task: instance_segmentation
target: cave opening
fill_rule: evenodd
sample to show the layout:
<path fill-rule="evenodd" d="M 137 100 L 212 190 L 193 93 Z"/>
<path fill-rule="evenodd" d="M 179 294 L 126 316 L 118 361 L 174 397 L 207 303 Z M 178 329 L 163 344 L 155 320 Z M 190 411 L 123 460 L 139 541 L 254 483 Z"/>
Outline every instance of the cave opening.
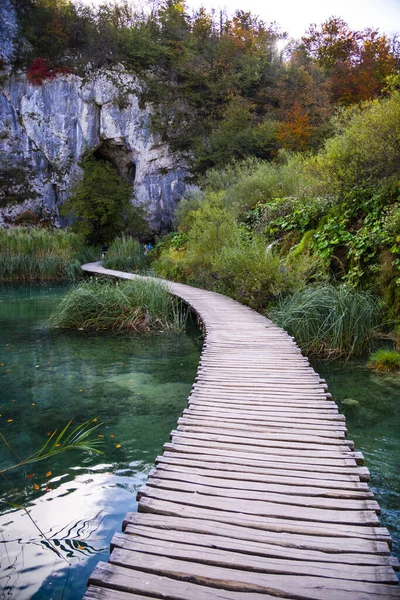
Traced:
<path fill-rule="evenodd" d="M 115 166 L 121 176 L 127 183 L 134 184 L 136 175 L 136 166 L 127 147 L 122 143 L 112 139 L 107 139 L 102 141 L 98 148 L 93 153 L 93 155 L 96 159 L 109 161 Z"/>

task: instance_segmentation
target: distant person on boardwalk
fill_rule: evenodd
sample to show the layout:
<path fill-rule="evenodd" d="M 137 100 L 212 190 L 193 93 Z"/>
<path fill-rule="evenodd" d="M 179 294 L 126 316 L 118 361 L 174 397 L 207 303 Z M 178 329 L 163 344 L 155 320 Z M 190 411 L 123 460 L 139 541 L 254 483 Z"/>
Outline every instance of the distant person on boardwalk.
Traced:
<path fill-rule="evenodd" d="M 104 244 L 103 242 L 102 251 L 102 259 L 104 259 L 104 257 L 105 257 L 108 250 L 108 245 L 106 241 Z"/>

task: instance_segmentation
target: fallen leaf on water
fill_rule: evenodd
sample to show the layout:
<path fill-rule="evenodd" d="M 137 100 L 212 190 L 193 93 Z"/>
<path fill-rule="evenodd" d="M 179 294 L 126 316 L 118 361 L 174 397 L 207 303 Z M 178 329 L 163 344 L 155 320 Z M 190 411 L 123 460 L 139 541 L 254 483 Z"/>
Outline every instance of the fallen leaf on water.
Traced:
<path fill-rule="evenodd" d="M 61 446 L 61 444 L 57 444 L 54 446 L 59 447 Z"/>
<path fill-rule="evenodd" d="M 41 487 L 37 484 L 36 484 L 33 486 L 35 490 L 39 490 L 40 488 Z"/>
<path fill-rule="evenodd" d="M 50 472 L 49 470 L 46 474 L 46 477 L 50 477 L 52 474 L 51 470 Z"/>
<path fill-rule="evenodd" d="M 98 418 L 95 418 L 91 421 L 93 422 L 97 422 L 98 420 Z"/>
<path fill-rule="evenodd" d="M 83 392 L 83 389 L 80 389 L 79 392 Z"/>
<path fill-rule="evenodd" d="M 113 434 L 111 434 L 110 437 L 113 438 L 116 436 Z"/>
<path fill-rule="evenodd" d="M 47 436 L 51 436 L 53 434 L 51 432 L 47 432 L 46 434 Z"/>
<path fill-rule="evenodd" d="M 100 438 L 104 438 L 104 435 L 100 434 L 98 434 L 99 439 Z"/>
<path fill-rule="evenodd" d="M 32 473 L 30 474 L 29 474 L 25 477 L 28 479 L 32 478 L 34 474 Z"/>
<path fill-rule="evenodd" d="M 32 406 L 35 406 L 35 403 L 32 403 Z"/>
<path fill-rule="evenodd" d="M 79 545 L 77 548 L 80 550 L 84 550 L 87 548 L 84 546 Z"/>
<path fill-rule="evenodd" d="M 8 419 L 7 422 L 9 423 L 13 422 L 13 419 Z"/>
<path fill-rule="evenodd" d="M 121 447 L 121 444 L 115 444 L 117 445 L 114 447 L 119 448 Z"/>

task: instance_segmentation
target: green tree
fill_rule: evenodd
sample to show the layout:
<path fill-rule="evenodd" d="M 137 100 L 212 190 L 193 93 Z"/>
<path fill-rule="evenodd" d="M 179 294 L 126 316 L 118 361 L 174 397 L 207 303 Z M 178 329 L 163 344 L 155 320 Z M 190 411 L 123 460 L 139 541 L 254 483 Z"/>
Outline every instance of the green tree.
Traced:
<path fill-rule="evenodd" d="M 114 166 L 107 161 L 97 160 L 91 154 L 87 154 L 82 158 L 83 177 L 73 188 L 70 196 L 62 207 L 61 214 L 74 218 L 72 230 L 84 236 L 88 242 L 94 244 L 112 240 L 117 236 L 124 232 L 134 235 L 144 232 L 147 227 L 142 207 L 133 206 L 130 202 L 132 188 L 122 178 Z"/>

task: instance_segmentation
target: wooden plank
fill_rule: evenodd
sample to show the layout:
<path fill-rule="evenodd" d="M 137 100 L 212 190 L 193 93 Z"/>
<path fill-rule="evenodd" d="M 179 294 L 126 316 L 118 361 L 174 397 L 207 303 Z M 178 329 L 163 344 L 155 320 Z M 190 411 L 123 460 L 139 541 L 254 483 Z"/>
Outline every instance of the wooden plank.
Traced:
<path fill-rule="evenodd" d="M 99 562 L 89 579 L 89 584 L 98 587 L 102 586 L 119 592 L 132 593 L 141 593 L 166 600 L 261 600 L 260 594 L 250 594 L 209 587 L 203 584 L 199 585 L 186 581 L 127 568 L 122 567 L 111 564 Z M 266 595 L 261 598 L 268 600 L 277 600 L 274 596 Z M 120 600 L 117 595 L 115 600 Z"/>
<path fill-rule="evenodd" d="M 187 561 L 205 565 L 210 565 L 260 573 L 278 573 L 291 575 L 314 576 L 353 581 L 388 583 L 394 583 L 398 581 L 391 565 L 366 565 L 326 563 L 317 562 L 310 560 L 306 564 L 298 560 L 269 557 L 267 561 L 262 557 L 253 554 L 249 556 L 237 551 L 221 550 L 204 546 L 200 549 L 184 542 L 165 541 L 160 539 L 155 541 L 151 539 L 138 536 L 134 538 L 123 534 L 115 534 L 111 542 L 112 552 L 116 549 L 123 550 L 135 553 L 155 555 L 181 561 Z"/>
<path fill-rule="evenodd" d="M 253 477 L 244 472 L 230 474 L 220 470 L 216 471 L 196 468 L 192 466 L 190 468 L 174 465 L 159 463 L 157 469 L 150 470 L 149 477 L 167 478 L 188 482 L 240 489 L 249 491 L 253 490 L 265 493 L 268 492 L 301 496 L 313 496 L 335 498 L 370 499 L 374 497 L 366 484 L 359 483 L 338 487 L 332 486 L 332 481 L 320 487 L 315 480 L 306 479 L 299 481 L 299 479 L 277 477 L 275 481 L 268 481 L 268 477 Z"/>
<path fill-rule="evenodd" d="M 295 453 L 299 456 L 311 456 L 342 457 L 344 454 L 346 458 L 351 457 L 359 460 L 361 453 L 352 451 L 347 444 L 326 444 L 321 441 L 317 444 L 306 441 L 289 441 L 289 435 L 282 440 L 275 438 L 266 437 L 255 434 L 249 437 L 248 435 L 241 432 L 220 431 L 216 428 L 213 432 L 209 429 L 205 432 L 200 428 L 181 428 L 171 431 L 170 435 L 175 441 L 196 440 L 210 442 L 218 442 L 241 445 L 245 449 L 249 446 L 254 446 L 267 448 L 272 452 L 279 454 L 286 454 L 291 455 Z"/>
<path fill-rule="evenodd" d="M 198 424 L 205 427 L 228 427 L 237 429 L 250 430 L 256 427 L 255 431 L 272 431 L 270 432 L 282 431 L 293 434 L 297 433 L 301 435 L 318 435 L 322 437 L 341 438 L 345 437 L 347 430 L 341 424 L 337 427 L 321 425 L 309 425 L 300 423 L 297 425 L 292 423 L 280 422 L 269 422 L 265 420 L 233 418 L 213 417 L 195 414 L 186 410 L 183 416 L 178 419 L 178 423 L 187 424 Z"/>
<path fill-rule="evenodd" d="M 140 488 L 138 492 L 138 500 L 147 497 L 152 499 L 165 500 L 179 504 L 230 512 L 273 518 L 298 521 L 307 521 L 323 523 L 327 522 L 346 525 L 366 526 L 370 527 L 379 525 L 379 520 L 374 510 L 357 510 L 359 511 L 325 509 L 295 505 L 255 500 L 245 500 L 229 497 L 227 492 L 225 496 L 218 496 L 216 492 L 212 495 L 212 491 L 217 492 L 216 488 L 207 489 L 207 494 L 196 490 L 189 492 L 177 490 L 173 491 L 163 488 L 146 485 Z"/>
<path fill-rule="evenodd" d="M 216 427 L 215 423 L 209 422 L 206 428 L 202 422 L 192 422 L 188 420 L 179 419 L 177 430 L 179 432 L 209 433 L 223 435 L 234 436 L 238 438 L 258 439 L 273 441 L 278 444 L 285 444 L 285 447 L 291 447 L 291 443 L 302 444 L 313 447 L 317 444 L 336 447 L 346 446 L 354 448 L 354 443 L 352 440 L 324 437 L 315 432 L 306 434 L 290 432 L 289 430 L 284 430 L 279 432 L 260 427 L 236 426 L 225 422 L 225 427 Z"/>
<path fill-rule="evenodd" d="M 334 529 L 326 529 L 322 532 L 316 532 L 313 525 L 310 533 L 306 534 L 293 531 L 284 531 L 270 523 L 264 528 L 262 522 L 258 521 L 250 526 L 246 525 L 236 513 L 233 518 L 221 519 L 221 513 L 214 511 L 205 511 L 200 509 L 196 512 L 185 506 L 185 515 L 173 516 L 169 515 L 170 503 L 160 503 L 156 501 L 146 501 L 149 508 L 154 507 L 161 512 L 131 512 L 126 515 L 123 524 L 123 531 L 129 526 L 138 526 L 144 529 L 150 527 L 159 530 L 175 530 L 180 532 L 204 534 L 229 538 L 239 542 L 246 541 L 260 544 L 277 546 L 286 550 L 291 548 L 296 551 L 309 550 L 320 552 L 325 555 L 346 553 L 351 554 L 375 554 L 388 556 L 390 552 L 387 540 L 390 540 L 386 529 L 380 528 L 374 532 L 374 537 L 359 537 L 358 529 L 353 535 L 347 527 L 343 536 Z"/>
<path fill-rule="evenodd" d="M 94 586 L 90 586 L 87 591 L 83 599 L 84 600 L 157 600 L 157 596 L 147 596 L 139 595 L 134 593 L 124 592 L 118 591 L 114 589 L 110 590 L 110 589 L 104 587 Z"/>
<path fill-rule="evenodd" d="M 283 506 L 308 507 L 306 508 L 348 511 L 373 511 L 379 515 L 380 509 L 379 505 L 375 500 L 365 499 L 352 499 L 305 495 L 301 495 L 295 492 L 291 494 L 284 492 L 279 493 L 272 491 L 252 489 L 253 486 L 246 489 L 239 489 L 236 483 L 231 483 L 227 480 L 220 482 L 214 482 L 195 475 L 187 476 L 184 480 L 173 474 L 164 472 L 160 470 L 154 475 L 149 477 L 146 486 L 179 492 L 191 493 L 234 499 L 249 500 L 252 504 L 256 501 Z M 298 519 L 302 513 L 298 511 Z M 141 487 L 139 494 L 143 493 Z"/>
<path fill-rule="evenodd" d="M 242 465 L 240 466 L 277 469 L 284 473 L 284 470 L 303 472 L 312 473 L 318 472 L 324 474 L 329 478 L 333 474 L 354 475 L 358 475 L 361 481 L 368 481 L 370 476 L 367 467 L 357 467 L 355 461 L 349 459 L 349 463 L 343 466 L 334 461 L 333 464 L 326 465 L 325 463 L 297 462 L 292 460 L 287 462 L 270 459 L 266 462 L 266 456 L 254 454 L 250 455 L 244 453 L 223 451 L 219 451 L 215 449 L 210 449 L 205 447 L 201 448 L 183 445 L 164 444 L 164 455 L 173 455 L 174 453 L 180 457 L 191 458 L 202 461 L 216 462 L 220 463 Z"/>
<path fill-rule="evenodd" d="M 348 537 L 381 541 L 386 541 L 389 545 L 392 541 L 386 528 L 369 526 L 351 525 L 335 522 L 327 522 L 292 520 L 276 517 L 261 516 L 253 513 L 230 510 L 226 507 L 222 508 L 219 502 L 210 502 L 204 507 L 201 502 L 196 502 L 197 498 L 188 499 L 182 499 L 171 493 L 163 495 L 161 501 L 158 497 L 155 489 L 152 497 L 141 497 L 138 507 L 138 512 L 149 512 L 171 516 L 184 516 L 188 518 L 201 518 L 249 527 L 282 533 L 295 533 L 308 536 L 312 535 L 338 537 Z M 188 496 L 200 496 L 197 494 L 188 494 Z M 188 503 L 177 502 L 181 499 Z M 232 502 L 229 507 L 232 509 Z"/>
<path fill-rule="evenodd" d="M 231 417 L 236 418 L 240 418 L 246 420 L 256 420 L 260 422 L 265 422 L 270 423 L 275 422 L 296 424 L 296 422 L 302 423 L 308 425 L 330 426 L 334 428 L 340 428 L 340 424 L 343 422 L 342 415 L 321 415 L 315 414 L 311 416 L 299 414 L 281 413 L 277 413 L 265 411 L 249 414 L 246 410 L 232 409 L 221 409 L 216 407 L 211 409 L 208 407 L 193 406 L 188 409 L 183 410 L 183 414 L 206 415 L 212 418 L 213 416 L 227 418 Z"/>
<path fill-rule="evenodd" d="M 293 547 L 259 541 L 248 541 L 240 537 L 237 531 L 235 537 L 227 537 L 215 534 L 215 530 L 207 534 L 182 531 L 173 525 L 173 529 L 162 529 L 144 525 L 139 523 L 139 525 L 128 524 L 125 529 L 125 534 L 132 537 L 147 538 L 157 541 L 171 541 L 182 544 L 190 544 L 200 552 L 202 547 L 212 548 L 268 558 L 276 558 L 306 562 L 343 564 L 348 565 L 370 565 L 392 567 L 399 562 L 394 562 L 391 556 L 372 553 L 338 552 L 334 553 L 318 550 L 311 550 L 297 546 Z M 140 513 L 140 516 L 154 516 Z M 115 540 L 113 537 L 112 548 Z"/>
<path fill-rule="evenodd" d="M 198 460 L 194 457 L 184 457 L 178 453 L 167 453 L 156 457 L 157 468 L 171 468 L 205 475 L 211 477 L 219 477 L 227 479 L 240 479 L 244 481 L 257 481 L 265 483 L 275 483 L 296 486 L 309 485 L 332 490 L 337 489 L 349 490 L 360 489 L 370 493 L 368 485 L 361 482 L 357 474 L 352 475 L 331 473 L 321 473 L 312 471 L 284 470 L 279 472 L 275 469 L 270 469 L 262 464 L 258 467 L 242 466 L 235 463 L 222 463 Z"/>
<path fill-rule="evenodd" d="M 155 556 L 139 552 L 122 550 L 115 548 L 112 553 L 110 559 L 111 564 L 155 574 L 193 582 L 200 584 L 234 591 L 245 592 L 271 593 L 277 595 L 291 595 L 301 599 L 314 600 L 347 600 L 355 598 L 369 598 L 387 600 L 391 598 L 400 598 L 400 589 L 396 586 L 386 585 L 379 583 L 367 583 L 342 579 L 308 576 L 306 572 L 301 576 L 257 573 L 257 577 L 246 571 L 230 568 L 225 568 L 173 559 L 159 555 Z"/>
<path fill-rule="evenodd" d="M 186 439 L 182 441 L 175 438 L 173 442 L 164 444 L 164 449 L 173 452 L 179 452 L 187 454 L 210 454 L 215 457 L 230 456 L 239 460 L 243 459 L 247 460 L 249 459 L 294 465 L 303 465 L 308 468 L 312 466 L 331 468 L 334 470 L 337 468 L 342 469 L 346 467 L 355 467 L 357 464 L 355 458 L 347 458 L 343 455 L 342 457 L 326 458 L 323 456 L 311 456 L 303 452 L 293 453 L 289 455 L 265 448 L 252 446 L 245 446 L 242 451 L 240 445 L 214 442 L 209 442 L 205 445 L 195 440 Z"/>

